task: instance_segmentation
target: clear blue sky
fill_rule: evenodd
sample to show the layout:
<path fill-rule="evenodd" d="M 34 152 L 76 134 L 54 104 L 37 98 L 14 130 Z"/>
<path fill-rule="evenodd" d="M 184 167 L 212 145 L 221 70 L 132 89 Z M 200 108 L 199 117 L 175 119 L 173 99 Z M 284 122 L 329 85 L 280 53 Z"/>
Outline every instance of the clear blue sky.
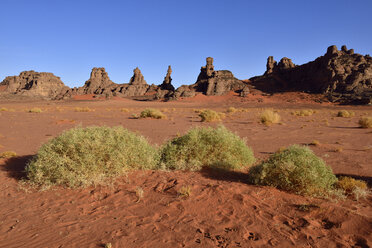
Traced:
<path fill-rule="evenodd" d="M 305 63 L 325 53 L 327 47 L 333 43 L 339 47 L 344 44 L 362 54 L 372 54 L 372 21 L 371 16 L 372 0 L 349 1 L 341 0 L 304 1 L 300 0 L 283 1 L 271 0 L 262 1 L 234 0 L 165 0 L 132 1 L 60 0 L 0 0 L 0 82 L 8 75 L 16 75 L 25 70 L 34 70 L 42 72 L 51 72 L 60 77 L 65 84 L 71 87 L 80 86 L 89 78 L 92 67 L 105 67 L 111 79 L 117 83 L 128 83 L 134 68 L 139 67 L 148 83 L 160 84 L 165 76 L 168 64 L 173 68 L 173 82 L 175 86 L 194 83 L 206 57 L 213 56 L 215 68 L 231 70 L 237 78 L 243 79 L 262 74 L 265 70 L 267 56 L 273 55 L 277 61 L 284 56 L 291 58 L 295 64 Z"/>

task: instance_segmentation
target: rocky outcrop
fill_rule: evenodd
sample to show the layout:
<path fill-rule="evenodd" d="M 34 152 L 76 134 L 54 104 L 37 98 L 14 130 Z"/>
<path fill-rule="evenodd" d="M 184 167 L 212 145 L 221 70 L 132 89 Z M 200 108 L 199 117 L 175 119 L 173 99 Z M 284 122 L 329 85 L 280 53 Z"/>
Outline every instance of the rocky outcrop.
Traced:
<path fill-rule="evenodd" d="M 259 89 L 270 92 L 285 91 L 303 91 L 311 93 L 315 93 L 326 94 L 331 101 L 337 101 L 347 103 L 370 103 L 372 98 L 372 58 L 368 55 L 364 56 L 359 54 L 355 54 L 353 49 L 348 50 L 346 46 L 342 46 L 341 50 L 338 50 L 336 46 L 330 46 L 327 50 L 326 54 L 309 63 L 297 66 L 293 64 L 290 59 L 284 58 L 276 65 L 274 59 L 270 56 L 267 63 L 267 70 L 263 76 L 251 78 L 252 83 Z"/>
<path fill-rule="evenodd" d="M 178 88 L 175 92 L 174 97 L 187 97 L 194 96 L 198 93 L 202 93 L 206 95 L 222 95 L 226 94 L 231 91 L 242 92 L 244 88 L 244 93 L 240 95 L 245 95 L 249 93 L 249 90 L 246 84 L 242 81 L 237 79 L 229 70 L 224 70 L 214 71 L 213 58 L 209 56 L 206 60 L 206 66 L 201 67 L 200 73 L 195 84 L 189 86 L 185 85 Z"/>
<path fill-rule="evenodd" d="M 91 72 L 90 77 L 85 83 L 83 87 L 79 90 L 82 94 L 104 94 L 104 93 L 109 91 L 116 86 L 116 84 L 110 80 L 108 74 L 103 67 L 98 68 L 94 67 Z"/>
<path fill-rule="evenodd" d="M 128 84 L 124 84 L 118 85 L 114 90 L 113 88 L 114 95 L 125 97 L 142 96 L 146 94 L 146 93 L 150 88 L 150 87 L 144 79 L 144 77 L 138 67 L 136 67 L 133 71 L 133 75 L 130 80 Z"/>
<path fill-rule="evenodd" d="M 64 94 L 69 88 L 62 82 L 60 78 L 51 73 L 43 72 L 37 72 L 30 70 L 32 71 L 24 71 L 19 74 L 19 76 L 10 76 L 5 78 L 0 84 L 1 89 L 1 94 L 9 94 L 27 96 L 27 97 L 36 98 L 55 99 Z"/>
<path fill-rule="evenodd" d="M 171 76 L 172 70 L 170 64 L 168 67 L 167 73 L 164 79 L 162 84 L 158 87 L 162 90 L 174 91 L 175 89 L 173 85 L 171 83 L 172 79 Z"/>
<path fill-rule="evenodd" d="M 171 83 L 172 79 L 171 76 L 172 70 L 170 64 L 168 67 L 167 73 L 164 79 L 162 84 L 157 87 L 156 92 L 155 98 L 158 99 L 167 99 L 174 95 L 175 89 L 174 87 Z"/>
<path fill-rule="evenodd" d="M 237 91 L 241 90 L 246 87 L 245 83 L 235 78 L 231 72 L 227 70 L 223 70 L 215 71 L 213 64 L 213 58 L 209 57 L 206 60 L 207 63 L 206 66 L 202 67 L 196 83 L 194 84 L 194 88 L 198 91 L 203 93 L 207 95 L 223 95 L 231 91 Z"/>

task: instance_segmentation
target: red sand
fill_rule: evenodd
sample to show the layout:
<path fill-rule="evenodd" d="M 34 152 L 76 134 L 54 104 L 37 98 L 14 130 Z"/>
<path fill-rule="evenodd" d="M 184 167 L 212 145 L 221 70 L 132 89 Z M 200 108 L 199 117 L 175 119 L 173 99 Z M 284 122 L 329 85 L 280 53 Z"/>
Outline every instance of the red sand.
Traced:
<path fill-rule="evenodd" d="M 0 247 L 102 247 L 107 242 L 114 247 L 372 247 L 372 195 L 358 201 L 350 199 L 336 201 L 298 196 L 271 188 L 247 185 L 245 172 L 234 172 L 224 173 L 208 170 L 200 172 L 164 172 L 138 171 L 120 179 L 112 186 L 72 190 L 60 188 L 42 192 L 29 189 L 19 183 L 26 162 L 37 150 L 40 145 L 64 130 L 79 125 L 120 125 L 140 133 L 149 138 L 150 142 L 157 144 L 183 133 L 193 126 L 218 125 L 203 123 L 193 109 L 209 108 L 224 112 L 228 107 L 245 108 L 248 112 L 229 113 L 223 121 L 224 125 L 246 139 L 260 161 L 281 147 L 293 144 L 307 144 L 317 139 L 321 145 L 310 147 L 330 165 L 336 174 L 348 174 L 372 182 L 372 129 L 359 129 L 357 123 L 360 117 L 368 114 L 372 116 L 371 106 L 338 106 L 327 103 L 314 103 L 314 95 L 285 93 L 269 96 L 256 95 L 244 98 L 231 95 L 214 97 L 199 95 L 193 98 L 167 102 L 144 102 L 127 100 L 38 102 L 0 102 L 0 107 L 12 108 L 15 112 L 0 112 L 0 152 L 14 150 L 20 157 L 0 161 L 0 224 Z M 276 108 L 282 118 L 282 124 L 266 127 L 258 122 L 258 117 L 263 108 Z M 132 114 L 138 114 L 147 106 L 162 109 L 169 118 L 165 120 L 131 119 Z M 309 108 L 317 111 L 312 116 L 298 117 L 291 114 L 293 110 Z M 355 111 L 355 117 L 349 118 L 334 117 L 340 108 Z M 190 187 L 191 195 L 183 198 L 177 193 L 181 187 Z M 75 107 L 89 107 L 94 112 L 74 112 Z M 33 106 L 45 110 L 41 113 L 26 113 Z M 135 193 L 140 188 L 145 192 L 140 201 Z M 121 112 L 120 108 L 128 108 L 129 112 Z"/>

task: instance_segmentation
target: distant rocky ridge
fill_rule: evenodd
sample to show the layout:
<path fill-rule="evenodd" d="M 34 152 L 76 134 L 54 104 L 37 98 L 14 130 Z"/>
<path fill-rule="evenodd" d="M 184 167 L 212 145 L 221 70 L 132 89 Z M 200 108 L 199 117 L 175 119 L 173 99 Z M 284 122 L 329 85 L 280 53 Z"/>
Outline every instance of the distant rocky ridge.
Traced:
<path fill-rule="evenodd" d="M 355 54 L 353 49 L 348 50 L 346 46 L 342 46 L 341 50 L 338 50 L 336 46 L 330 46 L 327 50 L 326 54 L 306 64 L 297 66 L 293 64 L 291 60 L 287 58 L 282 58 L 278 64 L 272 56 L 268 57 L 267 62 L 267 70 L 263 76 L 251 78 L 250 80 L 255 87 L 261 90 L 270 92 L 291 91 L 301 91 L 313 93 L 325 94 L 330 101 L 336 102 L 360 104 L 367 104 L 372 102 L 372 58 L 368 55 Z"/>
<path fill-rule="evenodd" d="M 151 100 L 162 99 L 169 100 L 184 97 L 192 97 L 197 94 L 214 95 L 224 95 L 232 91 L 239 93 L 243 97 L 250 94 L 250 88 L 255 88 L 262 91 L 270 93 L 289 91 L 299 91 L 326 95 L 330 101 L 357 104 L 367 104 L 372 102 L 372 58 L 368 55 L 355 54 L 353 49 L 348 50 L 344 45 L 339 51 L 336 46 L 330 46 L 327 50 L 326 54 L 306 64 L 296 65 L 288 58 L 284 57 L 277 63 L 272 56 L 268 57 L 264 75 L 251 78 L 249 81 L 242 81 L 236 78 L 229 70 L 214 70 L 213 59 L 209 56 L 206 60 L 206 66 L 201 67 L 200 73 L 195 83 L 191 85 L 183 85 L 175 90 L 171 77 L 172 69 L 170 65 L 161 85 L 149 85 L 138 67 L 133 70 L 133 75 L 128 83 L 117 84 L 110 80 L 105 68 L 93 68 L 89 78 L 82 87 L 71 89 L 63 84 L 60 78 L 50 73 L 30 71 L 21 72 L 19 76 L 6 77 L 0 84 L 0 97 L 19 95 L 34 98 L 57 99 L 68 99 L 76 95 L 85 95 L 89 94 L 99 97 L 110 98 L 114 96 L 130 98 L 140 100 Z"/>
<path fill-rule="evenodd" d="M 19 76 L 9 76 L 4 79 L 0 84 L 0 95 L 18 95 L 30 97 L 39 98 L 54 99 L 60 97 L 63 93 L 70 89 L 60 80 L 60 78 L 51 73 L 41 72 L 42 73 L 37 72 L 30 70 L 32 71 L 25 71 L 20 73 Z"/>

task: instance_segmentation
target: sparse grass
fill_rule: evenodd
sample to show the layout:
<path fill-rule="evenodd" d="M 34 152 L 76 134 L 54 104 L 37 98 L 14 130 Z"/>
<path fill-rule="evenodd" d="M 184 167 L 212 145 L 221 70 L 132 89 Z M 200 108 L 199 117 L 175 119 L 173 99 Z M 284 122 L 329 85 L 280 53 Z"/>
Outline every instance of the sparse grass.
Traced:
<path fill-rule="evenodd" d="M 83 128 L 79 127 L 65 131 L 59 136 L 51 140 L 40 148 L 37 154 L 26 167 L 27 176 L 31 184 L 47 188 L 54 185 L 60 185 L 73 188 L 101 184 L 109 184 L 116 177 L 125 174 L 127 171 L 135 169 L 152 169 L 156 167 L 157 163 L 157 152 L 155 148 L 151 146 L 145 138 L 141 136 L 121 127 L 91 127 Z"/>
<path fill-rule="evenodd" d="M 0 158 L 4 158 L 6 159 L 14 157 L 18 156 L 17 155 L 17 153 L 13 151 L 7 151 L 0 153 Z"/>
<path fill-rule="evenodd" d="M 190 186 L 182 186 L 178 191 L 178 196 L 180 197 L 187 198 L 191 196 L 192 192 L 192 190 Z"/>
<path fill-rule="evenodd" d="M 141 187 L 137 187 L 135 193 L 136 191 L 136 195 L 138 199 L 137 198 L 137 203 L 141 201 L 140 200 L 144 197 L 144 191 Z"/>
<path fill-rule="evenodd" d="M 268 126 L 272 125 L 270 124 L 275 124 L 280 122 L 281 118 L 279 114 L 273 110 L 271 109 L 267 109 L 263 111 L 260 116 L 260 122 L 265 125 Z"/>
<path fill-rule="evenodd" d="M 341 147 L 337 147 L 339 148 L 334 149 L 334 152 L 342 152 L 343 150 L 343 148 Z"/>
<path fill-rule="evenodd" d="M 292 112 L 292 115 L 301 116 L 309 116 L 313 115 L 316 111 L 315 111 L 311 109 L 304 109 L 300 110 Z"/>
<path fill-rule="evenodd" d="M 166 119 L 167 117 L 166 115 L 159 110 L 157 109 L 148 108 L 144 110 L 143 110 L 140 115 L 141 118 L 145 118 L 162 119 Z"/>
<path fill-rule="evenodd" d="M 338 110 L 337 117 L 339 117 L 350 118 L 356 115 L 355 114 L 355 113 L 351 111 L 344 110 L 340 110 L 339 112 Z"/>
<path fill-rule="evenodd" d="M 313 140 L 313 141 L 308 144 L 310 145 L 315 146 L 319 146 L 322 144 L 317 140 Z"/>
<path fill-rule="evenodd" d="M 74 110 L 76 112 L 93 112 L 96 110 L 92 109 L 88 108 L 90 107 L 75 107 Z"/>
<path fill-rule="evenodd" d="M 36 108 L 32 108 L 27 111 L 30 113 L 39 113 L 43 112 L 42 109 L 38 108 L 34 107 Z"/>
<path fill-rule="evenodd" d="M 264 161 L 258 165 L 251 168 L 249 174 L 249 181 L 254 184 L 272 186 L 277 188 L 283 190 L 303 195 L 318 196 L 325 196 L 331 194 L 334 190 L 334 185 L 337 181 L 337 180 L 330 167 L 326 165 L 322 159 L 318 157 L 306 146 L 293 145 L 282 151 L 274 153 L 268 160 Z"/>
<path fill-rule="evenodd" d="M 234 113 L 240 111 L 234 107 L 230 107 L 225 111 L 228 113 Z"/>
<path fill-rule="evenodd" d="M 125 108 L 121 108 L 120 111 L 125 113 L 129 112 L 129 109 Z"/>
<path fill-rule="evenodd" d="M 337 187 L 341 189 L 345 192 L 346 195 L 350 195 L 355 197 L 357 201 L 360 197 L 365 197 L 367 194 L 367 190 L 368 190 L 366 182 L 349 177 L 340 177 L 337 183 Z"/>
<path fill-rule="evenodd" d="M 360 127 L 365 128 L 372 128 L 372 117 L 363 117 L 359 120 L 358 124 L 359 122 Z"/>
<path fill-rule="evenodd" d="M 202 169 L 203 166 L 208 166 L 229 169 L 239 169 L 243 167 L 252 165 L 255 161 L 255 160 L 252 150 L 246 145 L 245 141 L 235 134 L 227 129 L 223 125 L 216 128 L 209 127 L 205 128 L 198 127 L 189 130 L 188 133 L 182 136 L 174 138 L 163 145 L 160 152 L 161 166 L 170 169 L 190 170 L 194 171 Z"/>
<path fill-rule="evenodd" d="M 5 112 L 10 110 L 4 107 L 1 107 L 0 110 L 0 112 Z"/>
<path fill-rule="evenodd" d="M 105 243 L 104 246 L 104 248 L 112 248 L 112 244 L 110 243 Z"/>
<path fill-rule="evenodd" d="M 225 119 L 225 115 L 226 114 L 222 113 L 207 109 L 208 110 L 202 110 L 199 114 L 200 117 L 202 122 L 210 122 L 221 121 L 224 117 Z"/>

